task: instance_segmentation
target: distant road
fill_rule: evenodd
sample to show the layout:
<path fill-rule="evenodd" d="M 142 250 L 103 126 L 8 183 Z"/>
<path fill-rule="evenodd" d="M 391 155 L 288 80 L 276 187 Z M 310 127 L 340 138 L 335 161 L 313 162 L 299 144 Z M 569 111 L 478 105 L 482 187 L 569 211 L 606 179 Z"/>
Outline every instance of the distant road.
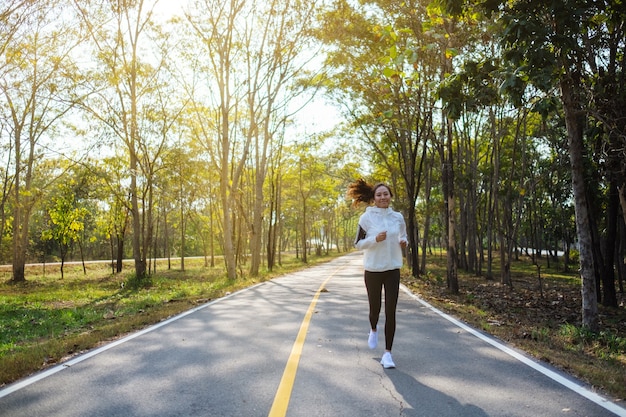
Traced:
<path fill-rule="evenodd" d="M 45 263 L 31 263 L 25 264 L 25 267 L 34 267 L 46 265 L 47 266 L 60 266 L 62 262 L 47 262 Z M 107 259 L 109 260 L 93 260 L 85 261 L 84 264 L 104 263 L 109 264 L 116 263 L 116 260 Z M 82 265 L 82 261 L 66 261 L 63 265 Z M 0 270 L 12 270 L 12 265 L 8 264 L 0 265 Z M 204 256 L 188 256 L 190 257 L 185 257 L 185 259 L 204 259 Z M 132 259 L 124 259 L 122 263 L 132 263 L 135 261 Z M 181 257 L 171 257 L 170 260 L 173 261 L 179 261 Z M 157 261 L 167 261 L 169 258 L 157 258 Z M 214 256 L 214 258 L 221 258 L 221 254 L 220 256 Z"/>
<path fill-rule="evenodd" d="M 377 416 L 479 417 L 626 416 L 625 409 L 599 396 L 581 382 L 524 355 L 443 314 L 405 290 L 401 294 L 398 307 L 398 327 L 394 349 L 395 369 L 384 370 L 379 363 L 382 349 L 370 350 L 367 346 L 367 305 L 359 253 L 353 253 L 332 261 L 262 283 L 214 301 L 11 385 L 0 391 L 0 415 L 4 417 L 165 416 L 310 417 L 317 416 L 350 417 Z"/>

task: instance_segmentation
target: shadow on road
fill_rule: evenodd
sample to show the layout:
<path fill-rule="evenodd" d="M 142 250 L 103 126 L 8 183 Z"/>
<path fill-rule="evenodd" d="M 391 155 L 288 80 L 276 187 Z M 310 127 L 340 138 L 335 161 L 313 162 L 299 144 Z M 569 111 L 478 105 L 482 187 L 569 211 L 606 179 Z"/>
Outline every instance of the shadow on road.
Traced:
<path fill-rule="evenodd" d="M 471 404 L 461 404 L 456 399 L 423 384 L 410 375 L 405 373 L 398 369 L 385 370 L 386 375 L 393 384 L 396 390 L 402 397 L 397 400 L 404 402 L 401 415 L 413 417 L 419 416 L 423 417 L 427 416 L 448 417 L 488 417 L 488 414 L 480 408 Z"/>

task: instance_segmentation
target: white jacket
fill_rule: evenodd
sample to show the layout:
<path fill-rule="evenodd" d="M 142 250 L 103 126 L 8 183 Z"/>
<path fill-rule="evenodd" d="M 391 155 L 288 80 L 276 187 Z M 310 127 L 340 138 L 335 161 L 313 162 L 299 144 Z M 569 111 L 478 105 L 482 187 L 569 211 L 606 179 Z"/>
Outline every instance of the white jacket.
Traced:
<path fill-rule="evenodd" d="M 369 206 L 359 219 L 359 226 L 355 243 L 356 248 L 364 251 L 363 263 L 365 271 L 376 272 L 381 272 L 401 268 L 403 263 L 402 249 L 399 242 L 407 242 L 406 229 L 406 225 L 403 216 L 398 212 L 394 211 L 390 208 L 380 208 L 373 206 Z M 387 231 L 386 240 L 380 242 L 376 242 L 377 233 Z"/>

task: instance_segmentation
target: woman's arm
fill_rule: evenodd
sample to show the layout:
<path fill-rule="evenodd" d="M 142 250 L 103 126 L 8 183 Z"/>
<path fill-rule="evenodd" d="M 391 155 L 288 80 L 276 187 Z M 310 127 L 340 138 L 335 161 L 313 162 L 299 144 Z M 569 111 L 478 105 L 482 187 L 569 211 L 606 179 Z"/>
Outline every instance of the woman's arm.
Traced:
<path fill-rule="evenodd" d="M 406 224 L 404 218 L 402 214 L 398 213 L 399 228 L 399 240 L 401 247 L 405 248 L 408 243 L 406 227 Z"/>
<path fill-rule="evenodd" d="M 359 224 L 355 241 L 355 247 L 359 250 L 364 250 L 370 248 L 376 244 L 376 235 L 368 235 L 367 231 Z"/>

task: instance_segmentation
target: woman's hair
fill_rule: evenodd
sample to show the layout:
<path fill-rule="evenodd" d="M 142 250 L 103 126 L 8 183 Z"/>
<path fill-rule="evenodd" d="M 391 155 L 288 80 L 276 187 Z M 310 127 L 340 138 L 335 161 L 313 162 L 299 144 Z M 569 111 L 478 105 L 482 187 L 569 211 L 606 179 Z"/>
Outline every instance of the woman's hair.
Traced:
<path fill-rule="evenodd" d="M 370 204 L 374 199 L 375 193 L 378 188 L 382 186 L 386 187 L 389 191 L 391 197 L 394 197 L 390 187 L 384 183 L 378 183 L 374 185 L 368 183 L 363 179 L 361 178 L 349 184 L 348 189 L 348 196 L 353 200 L 352 205 L 355 206 L 359 205 L 361 203 Z"/>

